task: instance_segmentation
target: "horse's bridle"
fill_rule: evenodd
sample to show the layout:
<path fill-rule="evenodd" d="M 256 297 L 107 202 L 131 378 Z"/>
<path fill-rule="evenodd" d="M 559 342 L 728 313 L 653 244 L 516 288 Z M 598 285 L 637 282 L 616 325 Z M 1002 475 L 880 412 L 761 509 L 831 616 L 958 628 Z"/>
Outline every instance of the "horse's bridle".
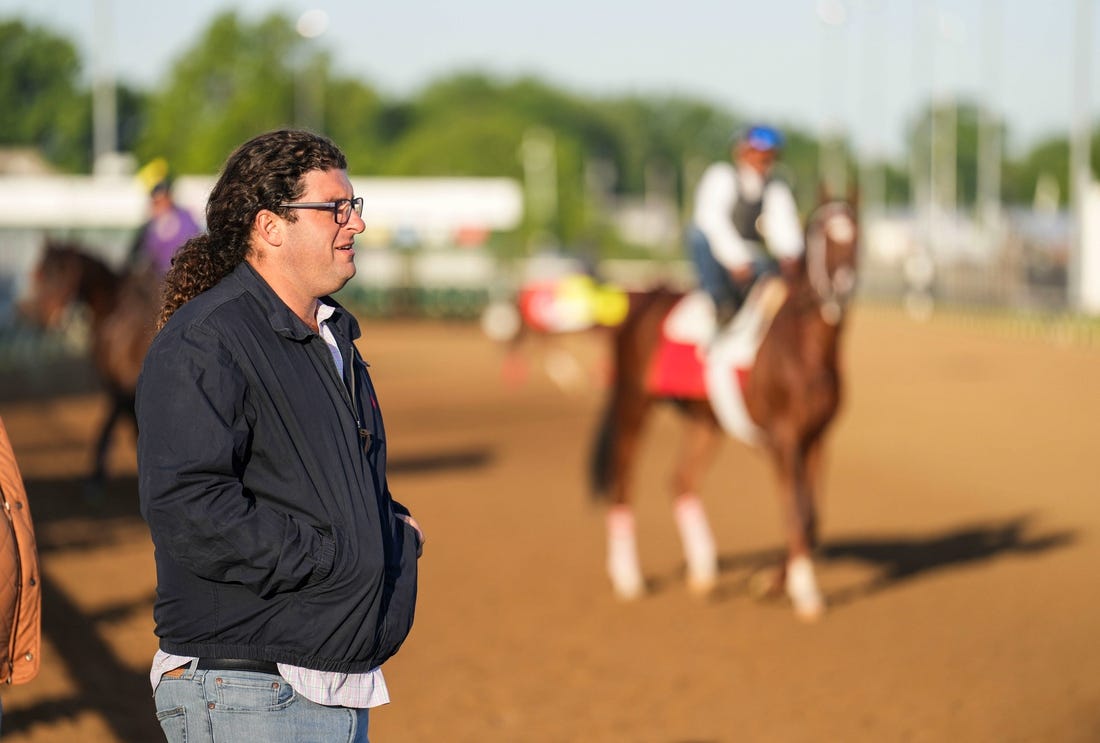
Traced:
<path fill-rule="evenodd" d="M 810 216 L 811 231 L 807 235 L 806 258 L 806 269 L 810 285 L 817 296 L 821 317 L 830 325 L 838 324 L 843 315 L 845 305 L 855 285 L 856 278 L 854 266 L 841 266 L 830 275 L 827 264 L 827 234 L 838 217 L 845 217 L 847 229 L 854 230 L 856 222 L 853 208 L 845 202 L 830 202 L 817 208 Z M 839 241 L 856 239 L 855 233 L 835 238 Z"/>

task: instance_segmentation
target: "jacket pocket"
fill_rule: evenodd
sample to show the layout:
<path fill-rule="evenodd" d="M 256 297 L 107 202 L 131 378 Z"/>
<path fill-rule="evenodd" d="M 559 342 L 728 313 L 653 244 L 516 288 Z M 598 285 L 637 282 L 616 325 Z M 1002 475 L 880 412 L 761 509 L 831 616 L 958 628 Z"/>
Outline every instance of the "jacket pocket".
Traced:
<path fill-rule="evenodd" d="M 321 528 L 313 527 L 318 533 L 320 541 L 320 547 L 317 554 L 316 565 L 313 575 L 312 585 L 320 587 L 328 583 L 336 573 L 335 567 L 338 554 L 337 543 L 337 528 L 329 527 L 327 531 Z"/>

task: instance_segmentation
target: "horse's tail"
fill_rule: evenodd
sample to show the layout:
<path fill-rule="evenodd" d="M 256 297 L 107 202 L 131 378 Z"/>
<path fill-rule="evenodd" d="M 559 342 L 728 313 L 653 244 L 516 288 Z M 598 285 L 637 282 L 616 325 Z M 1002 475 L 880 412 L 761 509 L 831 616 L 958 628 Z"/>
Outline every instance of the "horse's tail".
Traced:
<path fill-rule="evenodd" d="M 608 400 L 595 433 L 590 454 L 589 471 L 590 494 L 593 500 L 602 501 L 607 499 L 614 482 L 614 448 L 616 439 L 615 410 L 616 404 L 614 392 Z"/>
<path fill-rule="evenodd" d="M 655 317 L 661 317 L 677 295 L 666 287 L 657 288 L 631 295 L 629 311 L 625 319 L 614 331 L 611 337 L 611 380 L 607 400 L 597 427 L 590 452 L 589 469 L 590 494 L 594 500 L 607 500 L 620 477 L 618 455 L 623 435 L 631 432 L 621 430 L 621 422 L 637 400 L 642 361 L 639 349 L 640 336 L 645 334 Z"/>

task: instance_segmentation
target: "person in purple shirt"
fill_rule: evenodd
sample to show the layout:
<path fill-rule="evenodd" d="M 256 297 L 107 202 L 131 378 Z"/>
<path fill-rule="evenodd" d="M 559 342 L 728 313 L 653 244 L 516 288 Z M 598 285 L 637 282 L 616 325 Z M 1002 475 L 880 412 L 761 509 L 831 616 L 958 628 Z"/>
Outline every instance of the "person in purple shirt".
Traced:
<path fill-rule="evenodd" d="M 201 234 L 202 230 L 189 212 L 173 200 L 171 178 L 165 177 L 157 182 L 150 190 L 150 217 L 141 227 L 131 246 L 127 265 L 134 271 L 150 270 L 159 278 L 163 277 L 170 267 L 173 256 L 191 238 Z"/>

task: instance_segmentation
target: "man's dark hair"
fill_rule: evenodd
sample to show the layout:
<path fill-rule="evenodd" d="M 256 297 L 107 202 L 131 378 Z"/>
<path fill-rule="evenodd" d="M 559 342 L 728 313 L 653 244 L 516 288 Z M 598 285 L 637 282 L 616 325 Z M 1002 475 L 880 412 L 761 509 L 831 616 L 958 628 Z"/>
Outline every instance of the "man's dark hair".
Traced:
<path fill-rule="evenodd" d="M 175 256 L 165 278 L 162 307 L 156 327 L 161 328 L 181 305 L 218 283 L 245 259 L 250 247 L 250 234 L 255 217 L 264 208 L 293 221 L 298 217 L 293 210 L 278 205 L 299 199 L 304 189 L 303 178 L 310 171 L 347 170 L 346 157 L 330 139 L 314 133 L 300 130 L 277 130 L 260 135 L 239 146 L 229 157 L 209 197 L 206 210 L 207 232 L 188 241 Z"/>

